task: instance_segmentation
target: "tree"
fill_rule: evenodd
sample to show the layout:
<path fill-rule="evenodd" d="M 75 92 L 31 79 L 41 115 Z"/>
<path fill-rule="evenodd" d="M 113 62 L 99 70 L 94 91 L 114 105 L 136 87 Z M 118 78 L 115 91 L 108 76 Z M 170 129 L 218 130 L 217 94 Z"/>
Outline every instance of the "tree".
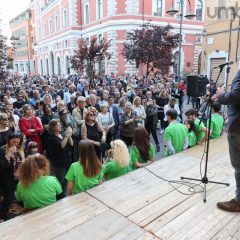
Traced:
<path fill-rule="evenodd" d="M 163 26 L 159 26 L 148 23 L 143 25 L 138 29 L 132 32 L 128 32 L 126 41 L 124 44 L 123 52 L 122 53 L 129 62 L 131 63 L 135 62 L 137 67 L 137 68 L 141 65 L 146 67 L 146 74 L 156 71 L 163 75 L 168 74 L 173 63 L 172 61 L 173 57 L 173 50 L 178 46 L 179 40 L 179 34 L 173 34 L 172 31 L 173 27 L 169 25 Z"/>
<path fill-rule="evenodd" d="M 75 54 L 71 57 L 70 61 L 71 63 L 71 67 L 81 74 L 85 71 L 90 80 L 90 86 L 93 87 L 95 86 L 94 80 L 96 72 L 95 68 L 96 64 L 100 64 L 106 58 L 110 59 L 111 55 L 109 54 L 108 49 L 110 45 L 110 41 L 104 40 L 106 39 L 101 39 L 99 42 L 95 36 L 91 38 L 90 43 L 83 39 L 79 39 L 78 44 L 78 50 L 75 51 Z"/>
<path fill-rule="evenodd" d="M 2 35 L 0 35 L 0 79 L 3 79 L 6 73 L 6 68 L 8 61 L 7 56 L 7 52 L 6 37 L 5 37 Z"/>

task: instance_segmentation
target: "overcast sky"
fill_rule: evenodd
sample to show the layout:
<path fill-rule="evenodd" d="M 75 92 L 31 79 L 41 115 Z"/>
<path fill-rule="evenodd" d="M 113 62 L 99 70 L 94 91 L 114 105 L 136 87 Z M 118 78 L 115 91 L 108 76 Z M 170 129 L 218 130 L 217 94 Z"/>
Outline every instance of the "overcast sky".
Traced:
<path fill-rule="evenodd" d="M 3 33 L 4 35 L 9 37 L 11 35 L 10 32 L 9 21 L 16 16 L 22 12 L 29 7 L 30 1 L 31 0 L 0 0 L 0 18 L 3 19 Z"/>

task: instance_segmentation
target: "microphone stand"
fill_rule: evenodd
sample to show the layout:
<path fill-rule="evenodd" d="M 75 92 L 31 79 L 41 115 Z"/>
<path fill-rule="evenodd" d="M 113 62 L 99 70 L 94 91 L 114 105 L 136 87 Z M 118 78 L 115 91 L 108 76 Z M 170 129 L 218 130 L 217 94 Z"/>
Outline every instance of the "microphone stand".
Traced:
<path fill-rule="evenodd" d="M 206 203 L 207 191 L 207 187 L 206 187 L 208 183 L 212 183 L 221 185 L 230 186 L 230 184 L 228 183 L 219 182 L 213 181 L 209 181 L 208 178 L 207 173 L 208 175 L 208 166 L 209 156 L 210 138 L 210 129 L 212 121 L 212 103 L 213 103 L 211 99 L 212 98 L 212 94 L 210 90 L 210 94 L 209 99 L 207 103 L 206 108 L 206 110 L 209 105 L 210 107 L 208 108 L 209 114 L 208 112 L 209 120 L 209 129 L 207 132 L 207 138 L 206 157 L 204 173 L 204 177 L 203 175 L 202 179 L 198 179 L 185 177 L 181 177 L 182 180 L 185 180 L 198 181 L 204 184 L 203 198 L 203 202 Z M 222 72 L 225 66 L 221 66 L 219 72 L 216 82 L 216 85 Z M 212 78 L 212 74 L 214 69 L 219 68 L 217 67 L 216 67 L 212 69 L 210 77 L 210 81 Z M 199 124 L 201 124 L 202 120 L 202 118 L 200 122 Z"/>

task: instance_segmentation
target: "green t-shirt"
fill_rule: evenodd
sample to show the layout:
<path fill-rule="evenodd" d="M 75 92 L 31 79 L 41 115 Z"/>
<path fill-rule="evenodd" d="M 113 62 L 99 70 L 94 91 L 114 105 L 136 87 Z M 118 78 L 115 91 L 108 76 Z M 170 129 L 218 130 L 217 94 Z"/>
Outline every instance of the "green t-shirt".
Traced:
<path fill-rule="evenodd" d="M 88 189 L 93 187 L 99 184 L 99 182 L 103 177 L 103 170 L 101 170 L 99 174 L 93 177 L 89 177 L 85 176 L 83 167 L 82 166 L 79 162 L 72 163 L 65 177 L 69 182 L 73 182 L 73 194 L 74 194 L 85 191 Z"/>
<path fill-rule="evenodd" d="M 106 177 L 107 180 L 114 179 L 112 178 L 118 177 L 129 172 L 129 165 L 124 167 L 120 167 L 116 161 L 113 161 L 106 163 L 103 168 L 103 172 Z"/>
<path fill-rule="evenodd" d="M 211 138 L 216 138 L 220 137 L 223 129 L 224 121 L 223 117 L 218 114 L 213 114 L 212 117 L 211 125 L 210 129 L 212 133 L 211 134 Z M 209 121 L 208 119 L 207 123 L 208 129 L 209 127 Z"/>
<path fill-rule="evenodd" d="M 196 118 L 194 122 L 196 136 L 197 138 L 197 142 L 201 142 L 205 136 L 206 133 L 203 131 L 204 126 L 205 127 L 203 123 L 202 122 L 199 126 L 200 120 Z"/>
<path fill-rule="evenodd" d="M 62 188 L 56 177 L 50 176 L 41 176 L 29 186 L 26 187 L 21 184 L 21 182 L 18 183 L 16 193 L 16 197 L 18 201 L 22 201 L 24 203 L 24 207 L 28 209 L 38 208 L 42 207 L 47 206 L 55 202 L 56 202 L 56 195 L 58 195 L 62 192 Z"/>
<path fill-rule="evenodd" d="M 138 149 L 134 146 L 132 146 L 130 150 L 130 154 L 131 164 L 130 162 L 131 170 L 132 170 L 136 169 L 134 165 L 137 162 L 142 163 L 146 163 L 146 161 L 141 157 Z M 150 143 L 149 156 L 149 160 L 154 159 L 155 157 L 155 149 L 153 145 L 151 144 Z"/>
<path fill-rule="evenodd" d="M 166 142 L 171 141 L 173 147 L 175 151 L 175 153 L 178 153 L 184 150 L 184 145 L 186 137 L 187 139 L 188 134 L 188 130 L 186 126 L 176 121 L 171 123 L 170 123 L 168 127 L 166 129 L 164 135 L 164 141 Z M 171 155 L 170 154 L 170 152 L 168 148 L 167 147 L 165 154 L 167 156 Z"/>
<path fill-rule="evenodd" d="M 188 134 L 189 145 L 188 143 L 189 147 L 191 147 L 196 146 L 197 142 L 197 140 L 196 135 L 194 131 L 190 131 Z"/>

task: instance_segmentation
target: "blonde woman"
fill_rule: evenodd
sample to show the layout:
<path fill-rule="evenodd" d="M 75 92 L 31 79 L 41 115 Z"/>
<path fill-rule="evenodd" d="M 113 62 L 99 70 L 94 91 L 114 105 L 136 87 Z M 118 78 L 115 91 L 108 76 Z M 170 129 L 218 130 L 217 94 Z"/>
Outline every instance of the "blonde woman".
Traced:
<path fill-rule="evenodd" d="M 103 172 L 105 177 L 105 179 L 109 180 L 120 176 L 129 172 L 129 170 L 130 158 L 128 149 L 125 143 L 121 140 L 116 140 L 112 142 L 111 143 L 110 157 L 111 161 L 104 164 L 103 168 Z"/>
<path fill-rule="evenodd" d="M 145 109 L 144 108 L 142 104 L 141 106 L 141 98 L 137 96 L 137 97 L 134 98 L 133 103 L 133 110 L 136 114 L 138 119 L 138 126 L 144 126 L 144 121 L 146 117 Z"/>

